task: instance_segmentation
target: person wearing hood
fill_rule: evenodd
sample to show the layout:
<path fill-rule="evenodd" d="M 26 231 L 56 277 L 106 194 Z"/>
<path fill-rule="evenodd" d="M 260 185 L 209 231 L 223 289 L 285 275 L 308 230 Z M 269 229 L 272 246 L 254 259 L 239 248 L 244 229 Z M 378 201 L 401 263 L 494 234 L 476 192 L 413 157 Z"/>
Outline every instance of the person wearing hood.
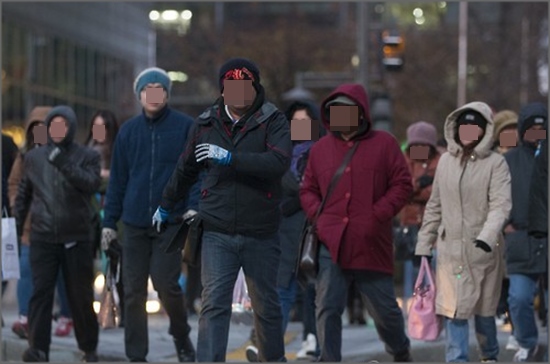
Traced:
<path fill-rule="evenodd" d="M 535 163 L 535 156 L 547 129 L 547 107 L 541 103 L 533 103 L 525 105 L 520 111 L 517 126 L 518 136 L 520 141 L 518 147 L 511 150 L 504 155 L 510 169 L 512 184 L 512 209 L 505 229 L 506 251 L 506 266 L 510 284 L 508 292 L 508 302 L 511 318 L 514 328 L 514 336 L 520 346 L 514 357 L 514 361 L 531 361 L 536 354 L 538 347 L 538 333 L 533 305 L 537 290 L 538 281 L 541 275 L 547 275 L 547 268 L 548 242 L 546 237 L 538 238 L 528 235 L 529 219 L 529 191 L 532 181 L 532 173 Z"/>
<path fill-rule="evenodd" d="M 398 234 L 396 234 L 396 260 L 404 261 L 404 307 L 408 307 L 408 299 L 413 296 L 414 280 L 418 273 L 418 263 L 413 261 L 415 248 L 418 231 L 422 222 L 422 217 L 425 206 L 431 194 L 433 180 L 440 155 L 437 146 L 437 129 L 433 124 L 423 121 L 419 121 L 409 126 L 407 130 L 407 148 L 404 153 L 412 177 L 413 191 L 411 198 L 399 214 L 400 225 Z"/>
<path fill-rule="evenodd" d="M 281 218 L 282 178 L 291 165 L 292 149 L 289 124 L 283 113 L 267 100 L 260 79 L 260 70 L 253 61 L 243 58 L 231 58 L 220 67 L 218 77 L 221 96 L 196 119 L 184 152 L 164 189 L 161 204 L 153 216 L 153 225 L 158 226 L 164 222 L 168 214 L 204 172 L 201 188 L 200 210 L 194 224 L 202 228 L 200 261 L 203 287 L 196 360 L 210 362 L 225 361 L 232 308 L 231 303 L 235 282 L 241 267 L 245 275 L 253 310 L 259 361 L 285 361 L 282 316 L 277 289 L 277 275 L 281 251 L 278 233 Z"/>
<path fill-rule="evenodd" d="M 46 116 L 51 111 L 51 107 L 47 106 L 37 106 L 31 110 L 26 122 L 25 144 L 17 156 L 14 163 L 8 178 L 8 194 L 10 209 L 14 211 L 16 198 L 19 184 L 23 175 L 23 163 L 25 155 L 29 150 L 39 147 L 47 143 L 47 133 L 45 123 Z M 27 215 L 20 238 L 20 268 L 21 276 L 17 283 L 17 298 L 19 310 L 19 319 L 12 324 L 12 331 L 22 339 L 26 339 L 28 335 L 28 309 L 30 297 L 33 289 L 32 276 L 29 259 L 31 222 L 30 215 Z M 62 272 L 60 268 L 56 286 L 59 300 L 59 306 L 60 310 L 57 319 L 57 326 L 54 332 L 55 336 L 66 336 L 71 333 L 73 325 Z"/>
<path fill-rule="evenodd" d="M 426 205 L 415 251 L 415 255 L 431 257 L 433 248 L 437 243 L 436 288 L 436 314 L 444 317 L 446 332 L 446 349 L 445 358 L 447 362 L 469 362 L 469 319 L 474 319 L 482 362 L 497 361 L 499 350 L 495 318 L 504 272 L 502 229 L 511 209 L 510 173 L 504 157 L 493 151 L 493 125 L 492 111 L 486 103 L 475 101 L 458 108 L 447 116 L 443 132 L 448 143 L 448 153 L 441 155 L 432 186 L 432 193 Z"/>
<path fill-rule="evenodd" d="M 295 302 L 298 289 L 302 288 L 303 300 L 303 321 L 302 346 L 295 356 L 299 360 L 315 356 L 317 349 L 314 306 L 315 286 L 306 282 L 298 282 L 295 269 L 299 253 L 300 238 L 305 220 L 305 216 L 300 203 L 299 190 L 311 146 L 319 139 L 321 126 L 319 108 L 313 101 L 305 100 L 297 100 L 288 104 L 285 114 L 290 126 L 293 148 L 291 166 L 282 178 L 282 201 L 280 206 L 282 218 L 279 230 L 279 235 L 281 247 L 281 255 L 278 272 L 277 287 L 283 315 L 283 333 L 286 332 L 289 320 L 290 312 Z M 246 355 L 249 362 L 258 362 L 256 342 L 257 338 L 252 329 L 251 338 L 252 345 L 246 347 Z M 302 135 L 303 130 L 307 131 L 306 135 Z"/>
<path fill-rule="evenodd" d="M 380 336 L 395 361 L 411 361 L 410 342 L 405 332 L 404 319 L 395 296 L 393 281 L 394 268 L 392 231 L 393 219 L 408 201 L 413 190 L 411 174 L 397 140 L 388 132 L 373 130 L 367 94 L 363 86 L 359 84 L 345 84 L 336 88 L 323 102 L 321 108 L 323 125 L 330 133 L 312 146 L 300 191 L 301 204 L 308 219 L 313 220 L 334 174 L 341 164 L 349 150 L 356 145 L 355 152 L 328 200 L 317 221 L 317 232 L 320 244 L 316 285 L 317 333 L 321 351 L 319 361 L 341 362 L 342 328 L 342 315 L 346 306 L 347 291 L 350 284 L 354 284 L 363 296 L 367 298 L 368 307 Z"/>
<path fill-rule="evenodd" d="M 181 225 L 183 220 L 197 213 L 199 196 L 198 185 L 189 193 L 185 194 L 171 212 L 165 216 L 165 225 L 156 229 L 151 227 L 151 217 L 162 198 L 162 190 L 172 174 L 185 147 L 193 122 L 192 117 L 169 106 L 172 83 L 166 71 L 157 67 L 144 69 L 136 78 L 133 85 L 134 92 L 142 107 L 141 112 L 123 123 L 116 137 L 112 154 L 108 184 L 105 199 L 101 244 L 102 251 L 108 252 L 113 249 L 115 242 L 120 242 L 122 247 L 122 271 L 124 290 L 124 307 L 125 354 L 131 362 L 145 362 L 149 349 L 146 303 L 147 299 L 147 283 L 149 276 L 170 321 L 169 333 L 173 339 L 178 359 L 182 362 L 194 362 L 196 358 L 195 348 L 190 337 L 191 328 L 189 324 L 183 291 L 178 282 L 181 274 L 181 251 L 166 252 L 165 248 L 171 238 Z M 120 220 L 123 224 L 124 236 L 122 241 L 119 240 L 117 225 Z"/>
<path fill-rule="evenodd" d="M 56 106 L 46 115 L 47 145 L 29 150 L 25 155 L 23 163 L 23 173 L 15 203 L 15 212 L 18 234 L 22 233 L 24 224 L 29 211 L 32 223 L 29 236 L 30 244 L 29 257 L 33 280 L 33 290 L 29 304 L 28 327 L 28 338 L 30 347 L 23 353 L 23 361 L 30 362 L 48 361 L 51 339 L 52 311 L 56 281 L 60 267 L 63 274 L 79 349 L 84 352 L 83 361 L 98 362 L 97 352 L 98 336 L 99 329 L 97 318 L 93 308 L 94 295 L 93 288 L 94 274 L 92 232 L 90 227 L 93 219 L 91 198 L 100 186 L 100 157 L 98 153 L 74 142 L 78 120 L 73 110 L 67 106 Z"/>

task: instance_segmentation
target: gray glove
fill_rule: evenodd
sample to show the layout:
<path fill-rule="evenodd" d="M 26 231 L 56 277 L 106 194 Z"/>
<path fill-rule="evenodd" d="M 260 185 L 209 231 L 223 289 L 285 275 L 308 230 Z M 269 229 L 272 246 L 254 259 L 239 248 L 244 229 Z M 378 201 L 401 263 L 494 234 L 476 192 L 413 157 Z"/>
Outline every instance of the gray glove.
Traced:
<path fill-rule="evenodd" d="M 101 248 L 104 252 L 108 250 L 111 243 L 113 241 L 117 239 L 117 231 L 111 228 L 104 228 L 102 229 L 101 240 Z"/>

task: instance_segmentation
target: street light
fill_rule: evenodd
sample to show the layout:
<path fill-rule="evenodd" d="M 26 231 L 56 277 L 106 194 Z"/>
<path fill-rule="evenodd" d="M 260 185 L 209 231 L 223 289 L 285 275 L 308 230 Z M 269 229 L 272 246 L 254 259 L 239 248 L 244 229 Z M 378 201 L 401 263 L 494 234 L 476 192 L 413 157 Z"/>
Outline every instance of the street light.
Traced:
<path fill-rule="evenodd" d="M 187 9 L 180 12 L 176 10 L 170 9 L 161 12 L 156 10 L 152 10 L 149 14 L 149 18 L 153 24 L 159 27 L 166 29 L 176 29 L 180 35 L 186 34 L 190 26 L 191 20 L 193 15 L 192 11 Z"/>

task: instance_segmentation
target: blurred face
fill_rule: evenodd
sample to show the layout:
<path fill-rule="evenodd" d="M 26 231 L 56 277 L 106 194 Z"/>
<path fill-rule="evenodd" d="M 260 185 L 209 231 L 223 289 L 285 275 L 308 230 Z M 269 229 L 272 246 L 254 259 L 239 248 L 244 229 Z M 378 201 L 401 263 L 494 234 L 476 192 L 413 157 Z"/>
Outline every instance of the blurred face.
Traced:
<path fill-rule="evenodd" d="M 409 153 L 410 159 L 417 161 L 424 161 L 428 160 L 430 152 L 430 146 L 426 144 L 412 144 L 409 149 Z"/>
<path fill-rule="evenodd" d="M 319 136 L 319 123 L 311 119 L 305 110 L 297 110 L 293 115 L 291 121 L 291 140 L 296 141 L 305 141 L 318 140 Z"/>
<path fill-rule="evenodd" d="M 534 144 L 538 142 L 540 140 L 542 140 L 546 138 L 546 131 L 545 131 L 543 126 L 541 125 L 533 125 L 533 126 L 526 130 L 523 139 L 526 142 Z"/>
<path fill-rule="evenodd" d="M 516 126 L 514 125 L 515 126 L 510 126 L 505 128 L 500 132 L 499 137 L 499 144 L 501 148 L 511 148 L 516 147 L 518 139 L 518 134 Z"/>
<path fill-rule="evenodd" d="M 245 113 L 253 103 L 257 93 L 252 84 L 252 80 L 224 80 L 224 88 L 222 94 L 225 104 L 234 112 L 240 115 Z"/>
<path fill-rule="evenodd" d="M 67 125 L 67 121 L 61 116 L 57 116 L 52 119 L 49 128 L 49 133 L 52 139 L 55 143 L 59 143 L 64 140 L 67 134 L 68 129 Z"/>
<path fill-rule="evenodd" d="M 43 145 L 47 143 L 47 129 L 44 123 L 42 122 L 36 122 L 32 127 L 31 131 L 33 140 L 33 144 Z"/>
<path fill-rule="evenodd" d="M 159 111 L 163 109 L 167 102 L 168 97 L 167 93 L 164 89 L 160 83 L 154 83 L 152 84 L 147 84 L 143 89 L 140 94 L 140 102 L 145 111 L 149 115 L 156 115 Z"/>
<path fill-rule="evenodd" d="M 93 138 L 96 142 L 100 143 L 104 143 L 106 139 L 106 131 L 105 120 L 100 116 L 99 116 L 94 119 L 92 127 L 92 132 Z"/>
<path fill-rule="evenodd" d="M 460 141 L 463 146 L 467 146 L 473 143 L 478 140 L 483 134 L 483 129 L 477 125 L 465 124 L 467 125 L 459 125 L 459 137 Z"/>

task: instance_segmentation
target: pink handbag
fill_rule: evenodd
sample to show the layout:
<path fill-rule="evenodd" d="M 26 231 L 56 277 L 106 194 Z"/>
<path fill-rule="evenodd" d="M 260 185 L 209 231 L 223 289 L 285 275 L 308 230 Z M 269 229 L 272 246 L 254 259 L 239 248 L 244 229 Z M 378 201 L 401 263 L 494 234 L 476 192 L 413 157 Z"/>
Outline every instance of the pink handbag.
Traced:
<path fill-rule="evenodd" d="M 435 309 L 436 289 L 431 268 L 426 257 L 422 257 L 421 261 L 421 265 L 414 289 L 413 301 L 410 308 L 408 316 L 408 331 L 410 338 L 418 340 L 431 341 L 437 340 L 441 331 L 441 320 L 436 314 Z M 427 286 L 424 283 L 425 276 L 428 280 Z"/>

